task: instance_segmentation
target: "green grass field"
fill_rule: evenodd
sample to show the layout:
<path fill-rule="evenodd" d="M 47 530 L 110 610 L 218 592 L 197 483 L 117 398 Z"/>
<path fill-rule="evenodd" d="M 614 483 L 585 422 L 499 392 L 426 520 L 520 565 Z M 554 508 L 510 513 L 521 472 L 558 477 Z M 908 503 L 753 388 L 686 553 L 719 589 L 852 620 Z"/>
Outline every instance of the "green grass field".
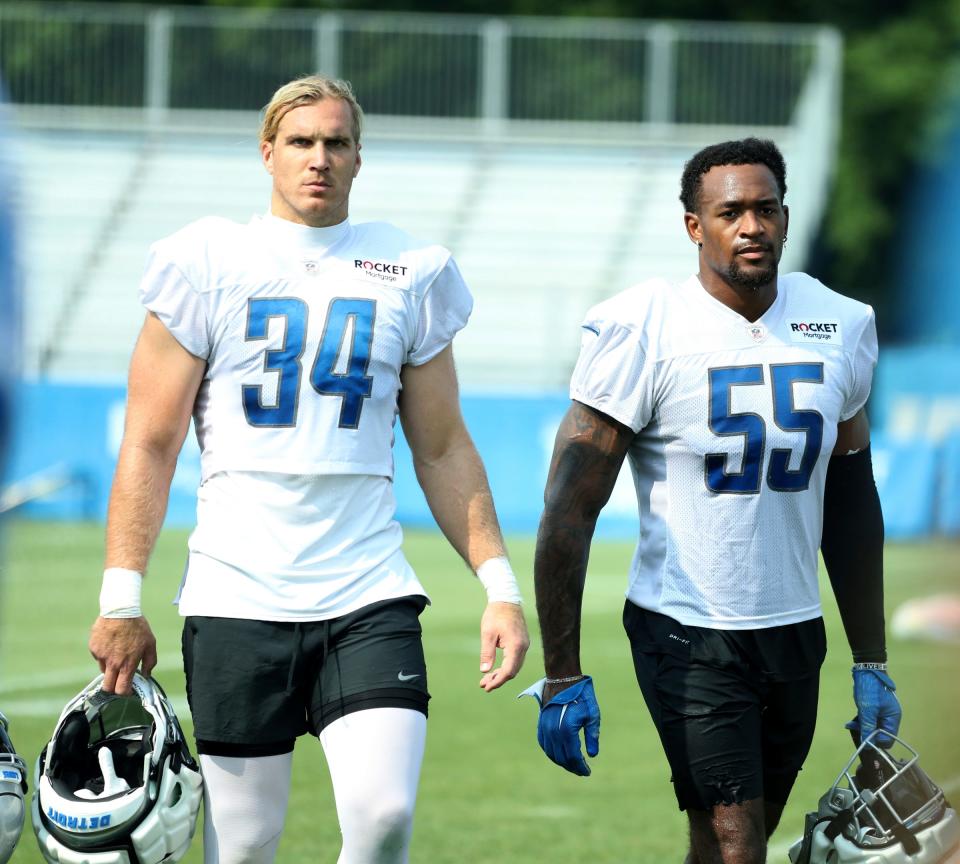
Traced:
<path fill-rule="evenodd" d="M 594 675 L 603 717 L 600 754 L 588 779 L 574 777 L 548 762 L 535 743 L 535 703 L 514 697 L 542 671 L 535 621 L 531 620 L 534 644 L 519 680 L 490 695 L 479 690 L 477 626 L 483 603 L 482 590 L 438 534 L 410 534 L 406 552 L 434 600 L 423 616 L 432 698 L 429 732 L 411 858 L 423 864 L 525 864 L 529 862 L 681 862 L 685 820 L 676 808 L 664 759 L 636 685 L 620 618 L 631 546 L 599 542 L 593 549 L 584 607 L 584 667 Z M 0 665 L 0 708 L 9 716 L 14 743 L 31 764 L 51 733 L 60 707 L 98 672 L 86 649 L 87 630 L 96 613 L 102 557 L 102 527 L 97 525 L 22 523 L 9 525 L 4 573 Z M 960 798 L 960 646 L 890 640 L 891 668 L 905 708 L 904 737 L 921 751 L 924 769 Z M 843 723 L 853 714 L 849 675 L 849 655 L 828 590 L 824 593 L 831 650 L 824 668 L 817 737 L 771 848 L 770 861 L 786 862 L 785 846 L 801 832 L 804 810 L 813 808 L 851 752 Z M 321 747 L 314 739 L 301 739 L 297 747 L 291 805 L 277 861 L 292 864 L 336 861 L 340 838 Z M 159 643 L 158 678 L 174 699 L 188 735 L 193 734 L 185 704 L 179 650 L 179 619 L 171 602 L 182 569 L 186 532 L 166 532 L 158 545 L 143 599 Z M 910 597 L 960 589 L 960 545 L 937 543 L 887 547 L 887 610 Z M 513 560 L 532 610 L 532 541 L 516 538 L 510 543 Z M 28 824 L 12 861 L 16 864 L 42 861 Z M 196 838 L 185 862 L 201 862 L 201 843 Z"/>

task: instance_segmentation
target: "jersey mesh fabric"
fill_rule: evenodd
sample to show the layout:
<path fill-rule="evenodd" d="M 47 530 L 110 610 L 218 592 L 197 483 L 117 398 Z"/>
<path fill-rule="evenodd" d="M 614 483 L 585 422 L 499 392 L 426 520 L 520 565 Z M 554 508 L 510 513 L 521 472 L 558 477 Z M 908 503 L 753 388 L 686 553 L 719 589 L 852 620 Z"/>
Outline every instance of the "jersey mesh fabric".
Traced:
<path fill-rule="evenodd" d="M 305 474 L 375 474 L 392 477 L 392 444 L 402 364 L 426 362 L 445 348 L 469 317 L 473 301 L 446 249 L 420 244 L 386 222 L 313 229 L 266 216 L 243 226 L 220 219 L 203 219 L 153 246 L 140 292 L 144 301 L 188 351 L 209 361 L 194 412 L 204 479 L 223 469 Z M 361 325 L 367 338 L 355 336 Z"/>
<path fill-rule="evenodd" d="M 318 620 L 335 617 L 376 601 L 424 592 L 401 551 L 401 530 L 394 518 L 392 443 L 402 365 L 425 363 L 444 349 L 469 317 L 473 301 L 447 250 L 422 244 L 385 222 L 314 229 L 267 215 L 242 225 L 215 218 L 201 220 L 152 246 L 140 297 L 186 350 L 208 362 L 195 404 L 194 420 L 201 451 L 202 481 L 198 496 L 198 519 L 179 597 L 181 614 L 255 618 L 263 620 Z"/>
<path fill-rule="evenodd" d="M 219 472 L 204 483 L 198 492 L 198 523 L 189 540 L 189 556 L 178 600 L 180 615 L 203 615 L 276 621 L 321 620 L 340 616 L 380 600 L 426 594 L 401 550 L 402 530 L 393 516 L 395 508 L 392 484 L 387 478 L 365 475 L 290 475 L 253 472 Z"/>
<path fill-rule="evenodd" d="M 753 629 L 795 623 L 820 615 L 816 559 L 822 527 L 822 497 L 827 465 L 836 437 L 836 423 L 854 415 L 867 400 L 877 351 L 872 309 L 837 294 L 803 273 L 780 276 L 776 301 L 757 322 L 749 322 L 707 294 L 695 277 L 676 287 L 662 281 L 641 284 L 590 310 L 584 323 L 582 350 L 571 382 L 571 397 L 619 420 L 636 431 L 629 457 L 637 492 L 641 525 L 627 596 L 637 605 L 668 615 L 687 625 L 734 629 Z"/>

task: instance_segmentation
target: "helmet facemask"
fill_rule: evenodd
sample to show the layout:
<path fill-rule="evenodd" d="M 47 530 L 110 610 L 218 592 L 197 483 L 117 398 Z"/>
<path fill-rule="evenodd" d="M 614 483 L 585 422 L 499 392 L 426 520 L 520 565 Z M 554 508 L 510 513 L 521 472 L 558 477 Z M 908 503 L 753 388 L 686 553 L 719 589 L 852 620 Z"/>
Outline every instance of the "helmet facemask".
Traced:
<path fill-rule="evenodd" d="M 878 730 L 859 746 L 829 790 L 820 800 L 817 812 L 807 814 L 803 838 L 789 850 L 792 864 L 813 864 L 867 862 L 909 862 L 913 864 L 939 864 L 951 851 L 960 847 L 960 821 L 942 792 L 919 767 L 919 753 L 901 739 Z M 893 740 L 889 749 L 878 746 L 882 735 Z"/>

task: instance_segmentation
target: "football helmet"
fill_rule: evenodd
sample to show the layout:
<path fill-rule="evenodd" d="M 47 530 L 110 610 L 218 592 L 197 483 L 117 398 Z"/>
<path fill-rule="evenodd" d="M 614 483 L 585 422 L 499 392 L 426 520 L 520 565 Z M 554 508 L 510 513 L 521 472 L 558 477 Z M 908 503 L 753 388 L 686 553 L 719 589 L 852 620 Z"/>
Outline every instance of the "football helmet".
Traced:
<path fill-rule="evenodd" d="M 879 746 L 878 739 L 883 733 L 878 729 L 859 746 L 830 789 L 820 800 L 817 812 L 807 814 L 803 836 L 788 852 L 791 864 L 955 864 L 960 864 L 960 821 L 939 787 L 919 768 L 919 754 L 901 739 L 886 732 L 885 743 L 893 738 L 891 750 Z"/>
<path fill-rule="evenodd" d="M 27 790 L 27 767 L 23 759 L 17 754 L 7 731 L 8 725 L 7 718 L 0 712 L 0 864 L 5 864 L 11 856 L 20 836 L 24 820 L 24 797 Z"/>
<path fill-rule="evenodd" d="M 44 859 L 51 864 L 154 864 L 176 862 L 185 854 L 193 835 L 202 794 L 202 781 L 197 764 L 191 755 L 173 709 L 157 681 L 135 673 L 130 696 L 121 696 L 101 690 L 103 675 L 97 677 L 64 707 L 52 737 L 38 758 L 32 808 L 33 827 Z"/>

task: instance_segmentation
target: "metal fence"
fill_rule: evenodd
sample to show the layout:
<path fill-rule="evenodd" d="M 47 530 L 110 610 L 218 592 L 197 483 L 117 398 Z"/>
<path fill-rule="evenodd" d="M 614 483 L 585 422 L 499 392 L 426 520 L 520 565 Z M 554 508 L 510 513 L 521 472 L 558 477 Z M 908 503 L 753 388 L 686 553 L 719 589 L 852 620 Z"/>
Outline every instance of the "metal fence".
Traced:
<path fill-rule="evenodd" d="M 37 4 L 0 6 L 0 69 L 11 100 L 21 105 L 143 108 L 154 114 L 181 109 L 259 109 L 279 84 L 301 74 L 317 71 L 351 80 L 367 113 L 416 117 L 683 124 L 790 126 L 806 86 L 826 57 L 837 57 L 837 34 L 825 28 L 587 19 L 489 18 L 450 15 L 350 13 L 204 8 Z"/>

